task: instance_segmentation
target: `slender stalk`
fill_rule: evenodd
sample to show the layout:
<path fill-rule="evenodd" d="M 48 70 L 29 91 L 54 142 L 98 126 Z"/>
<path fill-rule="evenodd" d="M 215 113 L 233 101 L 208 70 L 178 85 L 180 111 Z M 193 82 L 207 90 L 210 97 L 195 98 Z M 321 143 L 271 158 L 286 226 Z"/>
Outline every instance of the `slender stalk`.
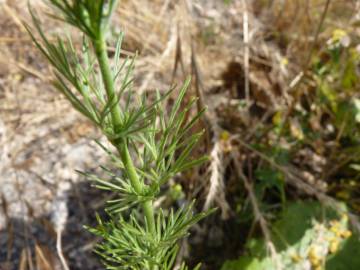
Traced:
<path fill-rule="evenodd" d="M 93 45 L 95 49 L 96 54 L 104 84 L 108 99 L 111 103 L 115 102 L 116 96 L 115 91 L 114 82 L 107 53 L 107 47 L 105 39 L 103 35 L 99 35 L 98 39 L 93 41 Z M 116 132 L 121 124 L 121 113 L 120 108 L 117 104 L 116 106 L 112 106 L 111 112 L 113 127 Z"/>
<path fill-rule="evenodd" d="M 109 60 L 107 53 L 107 47 L 105 39 L 101 34 L 97 40 L 93 41 L 93 45 L 95 49 L 104 84 L 108 99 L 112 102 L 115 102 L 116 95 L 115 93 L 114 82 L 112 74 L 110 67 Z M 139 177 L 137 173 L 133 162 L 130 155 L 128 147 L 128 141 L 121 139 L 114 142 L 114 146 L 115 145 L 123 162 L 134 190 L 138 193 L 142 193 L 145 187 L 140 181 Z M 142 205 L 149 231 L 153 234 L 155 233 L 155 222 L 153 204 L 152 200 L 147 200 Z M 117 132 L 121 124 L 121 113 L 119 105 L 114 105 L 111 110 L 112 122 L 115 133 Z"/>
<path fill-rule="evenodd" d="M 127 143 L 128 142 L 124 141 L 117 147 L 118 150 L 125 167 L 127 168 L 128 176 L 136 192 L 139 193 L 143 191 L 144 187 L 139 180 L 139 178 L 132 160 L 128 149 Z M 152 199 L 147 201 L 145 201 L 142 205 L 146 219 L 146 222 L 148 226 L 148 228 L 151 233 L 155 233 L 155 225 L 154 212 Z"/>

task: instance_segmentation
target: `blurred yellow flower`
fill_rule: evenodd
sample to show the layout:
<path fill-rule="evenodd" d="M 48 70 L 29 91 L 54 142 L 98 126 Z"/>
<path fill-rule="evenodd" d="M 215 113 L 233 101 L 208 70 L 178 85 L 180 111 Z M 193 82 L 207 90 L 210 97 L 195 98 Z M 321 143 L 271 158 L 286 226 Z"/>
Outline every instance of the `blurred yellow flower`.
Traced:
<path fill-rule="evenodd" d="M 346 239 L 349 238 L 352 234 L 353 233 L 349 230 L 346 230 L 342 232 L 341 236 Z"/>
<path fill-rule="evenodd" d="M 338 251 L 339 247 L 339 241 L 335 239 L 331 241 L 330 244 L 329 249 L 330 253 L 334 254 L 334 253 Z"/>
<path fill-rule="evenodd" d="M 345 30 L 341 29 L 335 29 L 332 34 L 332 40 L 333 42 L 337 42 L 341 40 L 343 37 L 347 36 L 347 32 Z"/>

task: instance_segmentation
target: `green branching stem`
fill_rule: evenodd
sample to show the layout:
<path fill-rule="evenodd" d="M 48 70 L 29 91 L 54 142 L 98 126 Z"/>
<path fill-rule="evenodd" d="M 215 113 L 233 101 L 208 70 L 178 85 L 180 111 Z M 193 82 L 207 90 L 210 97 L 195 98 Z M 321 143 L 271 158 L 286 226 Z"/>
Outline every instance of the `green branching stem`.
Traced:
<path fill-rule="evenodd" d="M 122 65 L 118 62 L 120 58 L 122 33 L 116 45 L 114 68 L 111 64 L 107 52 L 106 34 L 109 29 L 109 21 L 116 6 L 117 0 L 100 1 L 88 0 L 48 0 L 55 11 L 52 17 L 62 20 L 77 28 L 84 34 L 83 55 L 79 57 L 70 38 L 64 39 L 59 36 L 51 43 L 42 30 L 40 21 L 34 12 L 29 7 L 33 22 L 39 37 L 33 34 L 31 26 L 24 24 L 36 45 L 54 67 L 55 75 L 55 86 L 71 103 L 75 108 L 100 128 L 116 148 L 118 157 L 114 157 L 113 152 L 99 144 L 115 161 L 123 174 L 122 178 L 102 165 L 106 178 L 84 173 L 98 188 L 117 192 L 118 198 L 110 201 L 106 209 L 110 214 L 112 220 L 104 222 L 97 216 L 98 226 L 88 230 L 104 239 L 95 249 L 103 259 L 106 269 L 129 269 L 168 270 L 173 269 L 178 251 L 177 241 L 186 236 L 190 227 L 212 212 L 193 214 L 193 204 L 165 213 L 161 208 L 154 214 L 154 199 L 161 190 L 159 186 L 166 183 L 171 176 L 202 163 L 207 159 L 203 157 L 196 159 L 191 159 L 191 151 L 200 138 L 201 133 L 187 136 L 196 122 L 201 116 L 203 109 L 191 118 L 189 111 L 196 100 L 191 100 L 187 106 L 183 102 L 190 80 L 187 80 L 181 89 L 169 115 L 162 101 L 169 96 L 172 90 L 163 95 L 158 94 L 156 99 L 152 104 L 147 104 L 145 95 L 133 108 L 132 99 L 132 79 L 133 61 L 127 65 L 125 60 Z M 131 210 L 139 204 L 142 209 L 143 216 L 139 218 L 136 211 L 132 211 L 128 218 L 123 218 L 121 211 Z M 122 97 L 126 98 L 122 107 L 119 102 Z M 131 152 L 130 146 L 134 148 L 141 146 L 137 151 Z M 135 167 L 137 157 L 141 166 Z M 145 183 L 144 177 L 150 181 L 152 185 Z M 183 263 L 180 270 L 188 270 Z M 89 39 L 91 43 L 91 51 L 88 45 Z M 121 78 L 121 88 L 117 84 Z M 94 67 L 96 61 L 100 67 Z M 122 164 L 118 164 L 119 158 Z"/>
<path fill-rule="evenodd" d="M 144 187 L 140 181 L 134 165 L 129 152 L 128 146 L 126 141 L 124 141 L 119 145 L 118 144 L 117 148 L 121 157 L 122 161 L 124 165 L 127 169 L 128 176 L 133 186 L 133 187 L 137 193 L 141 193 L 143 191 Z M 155 224 L 153 204 L 152 200 L 148 200 L 143 203 L 143 210 L 146 218 L 146 222 L 151 233 L 155 234 Z"/>
<path fill-rule="evenodd" d="M 105 89 L 107 94 L 108 99 L 112 105 L 116 98 L 114 82 L 107 53 L 107 47 L 105 39 L 103 35 L 99 35 L 98 39 L 93 41 L 93 45 L 95 49 L 101 72 Z M 112 106 L 111 113 L 112 118 L 112 122 L 115 132 L 121 124 L 121 112 L 119 106 Z"/>
<path fill-rule="evenodd" d="M 103 35 L 99 35 L 98 39 L 93 41 L 93 45 L 95 49 L 104 84 L 108 99 L 110 103 L 115 102 L 116 96 L 113 78 L 107 53 L 107 48 L 106 41 Z M 128 143 L 126 139 L 119 139 L 114 143 L 117 149 L 128 174 L 128 176 L 135 191 L 139 194 L 143 193 L 145 186 L 141 182 L 136 170 L 128 149 Z M 155 234 L 155 224 L 153 204 L 152 199 L 144 202 L 142 206 L 146 220 L 147 225 L 150 233 Z M 111 110 L 112 123 L 115 133 L 119 131 L 119 127 L 121 126 L 121 111 L 119 105 L 114 105 Z"/>

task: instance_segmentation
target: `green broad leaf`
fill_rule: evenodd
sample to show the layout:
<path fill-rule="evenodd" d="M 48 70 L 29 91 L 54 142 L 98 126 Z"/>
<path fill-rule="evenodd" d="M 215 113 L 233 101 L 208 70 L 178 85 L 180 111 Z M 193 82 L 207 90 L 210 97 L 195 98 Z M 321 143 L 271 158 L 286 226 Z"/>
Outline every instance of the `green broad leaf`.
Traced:
<path fill-rule="evenodd" d="M 222 267 L 221 270 L 264 270 L 269 268 L 263 268 L 263 264 L 261 263 L 259 259 L 252 257 L 248 256 L 244 256 L 239 259 L 235 260 L 230 260 L 225 262 Z"/>
<path fill-rule="evenodd" d="M 323 262 L 326 270 L 356 269 L 360 269 L 360 261 L 359 257 L 360 243 L 359 237 L 356 233 L 351 234 L 347 211 L 344 205 L 340 204 L 337 205 L 337 210 L 322 206 L 319 202 L 311 201 L 303 202 L 288 203 L 280 216 L 279 220 L 268 226 L 272 229 L 271 238 L 277 253 L 278 259 L 284 269 L 302 270 L 315 263 L 314 258 Z M 247 244 L 247 254 L 241 257 L 237 260 L 226 261 L 223 265 L 222 270 L 261 270 L 278 270 L 277 264 L 267 252 L 264 239 L 250 239 Z"/>
<path fill-rule="evenodd" d="M 325 270 L 342 270 L 344 269 L 349 270 L 356 270 L 360 269 L 360 239 L 359 241 L 360 235 L 355 234 L 346 240 L 341 249 L 341 250 L 332 256 L 327 260 Z"/>
<path fill-rule="evenodd" d="M 289 203 L 281 214 L 279 220 L 273 224 L 274 232 L 273 236 L 273 240 L 275 245 L 280 251 L 296 243 L 301 240 L 307 230 L 312 228 L 314 219 L 320 222 L 327 220 L 333 219 L 337 217 L 337 213 L 333 210 L 327 207 L 322 206 L 319 202 L 313 201 L 304 202 L 300 201 L 295 203 Z"/>

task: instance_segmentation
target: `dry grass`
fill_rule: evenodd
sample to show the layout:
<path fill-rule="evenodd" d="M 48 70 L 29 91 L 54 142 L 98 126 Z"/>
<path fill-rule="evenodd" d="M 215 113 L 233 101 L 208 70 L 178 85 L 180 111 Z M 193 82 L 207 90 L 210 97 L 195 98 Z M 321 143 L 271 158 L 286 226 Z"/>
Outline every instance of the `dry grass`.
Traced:
<path fill-rule="evenodd" d="M 258 129 L 277 111 L 286 111 L 295 104 L 301 92 L 308 93 L 309 87 L 299 84 L 299 91 L 289 87 L 299 73 L 307 70 L 313 49 L 319 50 L 333 27 L 354 31 L 354 22 L 359 20 L 359 2 L 350 0 L 331 1 L 324 24 L 325 31 L 316 34 L 327 0 L 232 1 L 228 6 L 222 1 L 196 0 L 171 1 L 167 0 L 145 1 L 127 1 L 123 0 L 114 19 L 117 26 L 114 31 L 125 30 L 126 39 L 124 55 L 139 52 L 135 77 L 139 93 L 156 89 L 166 90 L 172 83 L 180 83 L 189 73 L 194 75 L 194 86 L 191 94 L 201 96 L 201 106 L 207 105 L 210 109 L 204 120 L 207 131 L 207 144 L 198 151 L 206 150 L 211 158 L 206 174 L 199 171 L 192 175 L 204 177 L 185 179 L 193 184 L 186 187 L 190 194 L 197 194 L 204 207 L 219 206 L 224 220 L 233 214 L 227 195 L 229 190 L 227 177 L 231 163 L 230 153 L 240 155 L 240 159 L 245 159 L 249 151 L 235 141 L 231 143 L 230 150 L 223 146 L 221 137 L 224 130 L 241 138 L 248 144 Z M 91 142 L 92 138 L 98 136 L 92 127 L 65 102 L 64 98 L 49 87 L 48 82 L 51 72 L 32 44 L 21 23 L 22 20 L 29 20 L 25 0 L 0 1 L 0 113 L 0 194 L 3 198 L 2 207 L 7 213 L 0 214 L 0 231 L 9 226 L 8 219 L 13 218 L 31 219 L 49 214 L 62 182 L 78 183 L 79 179 L 73 169 L 91 169 L 97 166 L 101 153 Z M 8 264 L 19 265 L 20 269 L 31 269 L 28 252 L 28 244 L 24 244 L 21 252 L 8 260 Z M 304 192 L 313 195 L 318 190 L 309 189 L 304 179 L 296 180 L 297 176 L 288 180 Z M 261 114 L 238 108 L 242 97 L 248 97 L 248 108 L 255 104 Z M 49 32 L 61 31 L 56 24 L 46 20 Z M 37 246 L 38 265 L 42 264 L 43 247 Z M 38 11 L 45 8 L 41 1 L 31 1 Z M 259 210 L 255 213 L 260 224 L 266 223 Z M 244 177 L 246 187 L 251 194 L 251 186 Z M 255 210 L 257 203 L 251 198 Z M 266 233 L 266 225 L 260 225 Z M 4 255 L 0 251 L 0 262 Z M 195 190 L 200 186 L 202 190 Z"/>

